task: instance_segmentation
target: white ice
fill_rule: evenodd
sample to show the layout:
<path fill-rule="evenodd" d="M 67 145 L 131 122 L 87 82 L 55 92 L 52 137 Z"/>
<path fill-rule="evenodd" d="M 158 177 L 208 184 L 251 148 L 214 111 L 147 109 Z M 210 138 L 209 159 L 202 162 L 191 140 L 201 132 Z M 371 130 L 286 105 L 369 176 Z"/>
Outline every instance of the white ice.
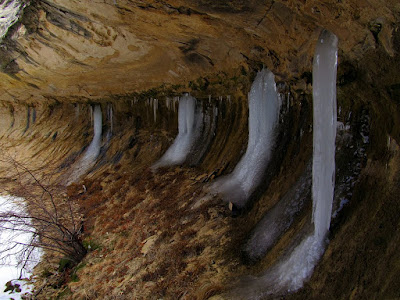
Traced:
<path fill-rule="evenodd" d="M 313 212 L 312 216 L 314 231 L 305 237 L 299 245 L 287 256 L 273 266 L 260 277 L 253 278 L 240 288 L 232 293 L 232 299 L 260 299 L 269 294 L 283 294 L 296 291 L 302 287 L 304 282 L 311 276 L 315 266 L 325 251 L 326 236 L 330 226 L 335 180 L 335 144 L 337 115 L 336 106 L 337 47 L 338 41 L 337 36 L 325 30 L 320 35 L 316 48 L 313 69 L 313 105 L 314 109 L 313 128 L 313 148 L 312 185 Z"/>
<path fill-rule="evenodd" d="M 194 143 L 200 134 L 201 133 L 202 121 L 203 117 L 201 112 L 196 112 L 196 99 L 189 95 L 185 95 L 179 99 L 178 118 L 178 134 L 173 143 L 166 152 L 153 167 L 154 168 L 181 164 L 185 161 Z"/>
<path fill-rule="evenodd" d="M 4 2 L 0 4 L 0 41 L 2 40 L 7 33 L 9 28 L 18 21 L 19 16 L 19 12 L 23 9 L 25 5 L 23 4 L 18 0 L 9 1 L 5 0 L 7 1 L 1 1 Z"/>
<path fill-rule="evenodd" d="M 335 178 L 335 149 L 337 113 L 336 92 L 337 52 L 337 46 L 338 40 L 336 36 L 325 30 L 321 34 L 315 52 L 313 68 L 313 173 L 313 185 L 312 189 L 313 201 L 313 220 L 315 228 L 315 234 L 321 238 L 323 238 L 328 230 L 330 225 Z"/>
<path fill-rule="evenodd" d="M 100 105 L 96 105 L 94 108 L 93 113 L 93 117 L 94 135 L 91 143 L 87 149 L 82 159 L 82 163 L 84 162 L 91 163 L 96 159 L 100 152 L 102 133 L 102 113 Z"/>
<path fill-rule="evenodd" d="M 266 69 L 262 69 L 257 75 L 252 85 L 249 95 L 249 138 L 246 152 L 237 165 L 232 173 L 218 180 L 211 186 L 211 190 L 221 194 L 226 201 L 232 202 L 239 207 L 244 206 L 249 198 L 261 181 L 270 158 L 272 149 L 275 144 L 275 129 L 278 122 L 281 102 L 276 90 L 276 86 L 273 73 Z"/>
<path fill-rule="evenodd" d="M 94 133 L 93 138 L 89 146 L 86 150 L 83 156 L 77 163 L 67 183 L 69 184 L 75 181 L 92 167 L 96 161 L 97 158 L 100 153 L 102 138 L 102 111 L 100 105 L 95 105 L 93 112 L 93 119 Z"/>

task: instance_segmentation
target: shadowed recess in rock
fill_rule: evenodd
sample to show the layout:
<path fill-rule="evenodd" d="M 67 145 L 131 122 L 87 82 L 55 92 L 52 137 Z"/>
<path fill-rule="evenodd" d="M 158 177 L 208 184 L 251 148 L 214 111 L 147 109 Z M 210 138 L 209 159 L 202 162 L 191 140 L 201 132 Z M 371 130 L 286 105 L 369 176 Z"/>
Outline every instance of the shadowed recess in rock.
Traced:
<path fill-rule="evenodd" d="M 257 225 L 243 249 L 243 254 L 245 259 L 250 262 L 255 262 L 263 257 L 276 243 L 279 239 L 290 227 L 293 223 L 296 217 L 305 205 L 306 202 L 310 200 L 311 196 L 311 183 L 312 179 L 311 166 L 311 161 L 302 175 L 296 183 L 274 207 L 267 212 L 267 213 Z"/>

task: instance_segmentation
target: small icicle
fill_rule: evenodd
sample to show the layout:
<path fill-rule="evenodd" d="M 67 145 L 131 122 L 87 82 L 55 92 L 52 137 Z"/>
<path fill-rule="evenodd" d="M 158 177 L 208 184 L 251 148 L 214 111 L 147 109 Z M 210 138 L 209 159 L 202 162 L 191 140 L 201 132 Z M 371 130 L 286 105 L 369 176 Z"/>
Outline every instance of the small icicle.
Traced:
<path fill-rule="evenodd" d="M 109 124 L 110 128 L 108 133 L 107 136 L 108 140 L 112 137 L 113 133 L 113 107 L 111 103 L 110 102 L 107 106 L 107 117 Z"/>
<path fill-rule="evenodd" d="M 153 99 L 153 108 L 154 122 L 158 121 L 157 120 L 158 103 L 158 99 Z"/>
<path fill-rule="evenodd" d="M 76 103 L 75 106 L 75 118 L 77 119 L 79 117 L 80 113 L 80 107 L 79 103 Z"/>

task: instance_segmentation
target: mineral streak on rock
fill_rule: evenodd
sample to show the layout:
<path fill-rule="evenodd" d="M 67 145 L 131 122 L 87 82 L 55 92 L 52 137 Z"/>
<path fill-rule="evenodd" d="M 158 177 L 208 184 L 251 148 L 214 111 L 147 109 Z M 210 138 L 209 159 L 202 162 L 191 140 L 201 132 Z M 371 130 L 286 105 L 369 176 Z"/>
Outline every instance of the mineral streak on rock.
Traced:
<path fill-rule="evenodd" d="M 15 98 L 26 100 L 35 95 L 39 98 L 45 95 L 71 95 L 96 98 L 111 94 L 122 94 L 144 90 L 166 84 L 184 84 L 199 77 L 248 65 L 257 66 L 262 62 L 282 80 L 297 78 L 311 69 L 314 44 L 312 40 L 317 38 L 320 26 L 333 30 L 342 42 L 340 48 L 348 58 L 353 59 L 376 47 L 375 33 L 379 42 L 393 54 L 393 49 L 391 37 L 396 32 L 393 26 L 398 8 L 396 1 L 359 3 L 338 2 L 334 4 L 327 0 L 316 3 L 297 1 L 268 1 L 264 3 L 257 1 L 220 1 L 216 2 L 202 1 L 149 1 L 143 4 L 132 1 L 78 1 L 50 1 L 31 1 L 21 20 L 27 32 L 17 35 L 11 34 L 6 38 L 8 64 L 17 75 L 11 77 L 1 73 L 0 87 L 10 92 L 0 95 L 1 99 L 8 100 Z M 381 24 L 381 30 L 376 33 L 375 24 Z M 16 39 L 12 46 L 7 40 Z"/>

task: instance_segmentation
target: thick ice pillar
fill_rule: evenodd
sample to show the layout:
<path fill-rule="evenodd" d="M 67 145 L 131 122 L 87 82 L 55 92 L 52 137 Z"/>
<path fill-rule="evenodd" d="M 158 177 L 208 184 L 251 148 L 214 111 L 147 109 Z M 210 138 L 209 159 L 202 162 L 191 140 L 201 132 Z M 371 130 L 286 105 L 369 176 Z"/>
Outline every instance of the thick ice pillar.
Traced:
<path fill-rule="evenodd" d="M 336 36 L 328 31 L 324 30 L 321 34 L 316 47 L 313 68 L 313 156 L 312 179 L 313 213 L 313 220 L 315 228 L 315 234 L 321 238 L 325 235 L 329 228 L 331 219 L 332 205 L 335 181 L 335 150 L 336 128 L 337 113 L 336 92 L 337 56 L 337 48 L 338 40 Z"/>

